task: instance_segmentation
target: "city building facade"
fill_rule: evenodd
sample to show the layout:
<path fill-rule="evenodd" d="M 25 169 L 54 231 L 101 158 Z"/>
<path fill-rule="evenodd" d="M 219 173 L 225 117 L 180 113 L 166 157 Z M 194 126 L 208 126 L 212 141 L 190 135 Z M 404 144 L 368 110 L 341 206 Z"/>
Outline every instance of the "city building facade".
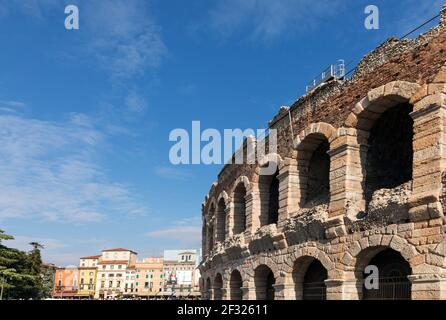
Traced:
<path fill-rule="evenodd" d="M 124 297 L 127 272 L 127 268 L 134 268 L 136 263 L 137 253 L 131 250 L 122 248 L 117 248 L 115 249 L 111 249 L 103 250 L 97 264 L 98 265 L 96 287 L 95 298 L 106 299 L 111 299 Z"/>
<path fill-rule="evenodd" d="M 54 277 L 54 285 L 52 297 L 56 298 L 63 299 L 73 299 L 77 297 L 78 288 L 79 280 L 79 271 L 77 267 L 73 266 L 74 267 L 59 268 L 55 268 Z"/>
<path fill-rule="evenodd" d="M 135 297 L 137 293 L 137 292 L 135 288 L 136 272 L 136 266 L 129 266 L 126 270 L 125 281 L 124 292 L 124 296 L 129 297 Z"/>
<path fill-rule="evenodd" d="M 135 282 L 136 294 L 140 297 L 151 298 L 155 297 L 162 296 L 162 292 L 164 288 L 163 257 L 149 257 L 151 258 L 146 258 L 141 261 L 136 263 L 136 277 Z"/>
<path fill-rule="evenodd" d="M 94 256 L 80 257 L 79 270 L 79 287 L 77 295 L 80 297 L 89 298 L 93 298 L 95 294 L 96 290 L 97 274 L 97 267 L 100 255 L 96 255 Z"/>
<path fill-rule="evenodd" d="M 218 179 L 211 187 L 202 207 L 203 229 L 203 262 L 199 265 L 202 276 L 200 287 L 204 299 L 446 299 L 445 219 L 446 197 L 446 7 L 442 10 L 440 24 L 414 39 L 390 39 L 364 57 L 349 79 L 329 79 L 300 98 L 290 107 L 283 107 L 268 125 L 277 131 L 277 152 L 268 152 L 254 164 L 227 164 L 218 175 Z M 379 289 L 371 289 L 364 286 L 365 270 L 370 264 L 378 268 Z M 258 147 L 260 141 L 248 137 L 240 151 L 245 155 Z M 267 166 L 277 167 L 275 174 L 264 174 Z"/>
<path fill-rule="evenodd" d="M 200 250 L 191 249 L 187 250 L 164 250 L 164 263 L 163 267 L 164 281 L 164 295 L 180 297 L 191 297 L 200 295 L 199 288 L 197 285 L 199 277 L 199 271 L 197 267 L 201 259 Z"/>

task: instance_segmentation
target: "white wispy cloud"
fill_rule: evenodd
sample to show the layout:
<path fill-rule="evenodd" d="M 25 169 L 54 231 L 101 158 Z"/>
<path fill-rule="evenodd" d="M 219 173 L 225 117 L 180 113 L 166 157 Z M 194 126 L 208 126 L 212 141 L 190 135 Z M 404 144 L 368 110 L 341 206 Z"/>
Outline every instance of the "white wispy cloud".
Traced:
<path fill-rule="evenodd" d="M 198 216 L 194 216 L 190 217 L 186 217 L 173 222 L 171 227 L 153 230 L 144 234 L 148 237 L 162 241 L 169 241 L 173 243 L 177 243 L 177 246 L 201 246 L 201 218 Z"/>
<path fill-rule="evenodd" d="M 144 113 L 142 112 L 146 111 L 148 105 L 147 102 L 144 97 L 136 92 L 137 91 L 131 90 L 125 99 L 125 104 L 129 111 L 139 114 Z"/>
<path fill-rule="evenodd" d="M 150 2 L 142 0 L 98 0 L 85 2 L 85 26 L 91 34 L 88 45 L 90 49 L 101 65 L 105 69 L 115 78 L 126 79 L 143 74 L 150 68 L 158 67 L 167 53 L 167 48 L 162 38 L 161 30 L 150 11 Z"/>
<path fill-rule="evenodd" d="M 31 218 L 80 223 L 101 221 L 109 214 L 142 214 L 146 209 L 134 199 L 132 190 L 127 186 L 111 181 L 97 159 L 100 148 L 107 138 L 100 130 L 86 124 L 91 122 L 86 115 L 75 114 L 69 121 L 58 123 L 33 119 L 15 115 L 0 115 L 0 185 L 0 220 L 11 218 Z"/>
<path fill-rule="evenodd" d="M 0 100 L 0 111 L 5 112 L 11 113 L 15 113 L 23 111 L 27 107 L 26 103 L 20 101 L 8 100 Z"/>
<path fill-rule="evenodd" d="M 245 30 L 251 40 L 256 41 L 271 41 L 287 33 L 298 32 L 303 32 L 316 26 L 319 18 L 330 16 L 336 13 L 336 9 L 342 2 L 338 0 L 321 0 L 317 1 L 299 0 L 279 0 L 275 1 L 265 0 L 222 0 L 211 10 L 208 26 L 222 38 L 227 38 L 240 31 Z"/>
<path fill-rule="evenodd" d="M 18 12 L 37 19 L 43 19 L 45 12 L 50 8 L 52 8 L 58 4 L 63 3 L 59 0 L 25 0 L 27 1 L 19 0 L 0 0 L 0 16 L 3 15 L 9 14 L 12 12 Z"/>
<path fill-rule="evenodd" d="M 163 167 L 158 167 L 155 169 L 155 173 L 159 176 L 167 179 L 180 180 L 186 180 L 191 178 L 192 176 L 191 172 L 179 166 L 176 167 L 172 166 L 161 166 Z"/>
<path fill-rule="evenodd" d="M 185 226 L 179 226 L 175 227 L 169 228 L 153 231 L 146 233 L 146 236 L 153 238 L 157 238 L 173 240 L 182 241 L 183 243 L 192 244 L 192 243 L 199 244 L 201 240 L 201 227 Z"/>

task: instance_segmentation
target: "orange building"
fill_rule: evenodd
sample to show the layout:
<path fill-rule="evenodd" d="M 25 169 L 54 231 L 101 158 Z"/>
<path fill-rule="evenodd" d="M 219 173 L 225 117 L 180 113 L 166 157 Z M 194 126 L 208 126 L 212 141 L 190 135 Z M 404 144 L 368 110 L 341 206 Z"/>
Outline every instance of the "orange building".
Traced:
<path fill-rule="evenodd" d="M 150 258 L 146 258 L 141 262 L 137 262 L 135 268 L 136 273 L 135 282 L 135 293 L 137 296 L 151 298 L 149 297 L 161 296 L 163 289 L 164 284 L 163 273 L 163 258 L 159 257 L 152 257 Z"/>
<path fill-rule="evenodd" d="M 79 270 L 75 267 L 68 267 L 66 268 L 56 268 L 54 277 L 53 298 L 59 298 L 66 299 L 73 298 L 77 296 L 78 288 Z"/>

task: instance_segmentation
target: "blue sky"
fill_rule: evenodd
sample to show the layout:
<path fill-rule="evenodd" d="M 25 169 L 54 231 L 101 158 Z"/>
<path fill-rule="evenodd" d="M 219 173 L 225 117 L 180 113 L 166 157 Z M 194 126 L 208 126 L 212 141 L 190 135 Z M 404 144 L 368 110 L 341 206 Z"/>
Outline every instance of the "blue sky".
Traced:
<path fill-rule="evenodd" d="M 327 65 L 341 58 L 356 63 L 366 53 L 392 35 L 400 36 L 439 12 L 444 1 L 426 0 L 389 1 L 229 0 L 206 1 L 202 0 L 179 1 L 173 0 L 90 0 L 86 1 L 32 0 L 0 0 L 0 195 L 0 228 L 17 237 L 9 244 L 26 250 L 28 242 L 37 240 L 45 245 L 44 256 L 46 261 L 62 265 L 76 264 L 80 256 L 95 254 L 104 248 L 127 247 L 139 252 L 140 257 L 161 254 L 163 249 L 200 247 L 201 203 L 222 166 L 217 165 L 170 165 L 168 154 L 173 143 L 168 141 L 169 133 L 174 128 L 190 129 L 192 120 L 200 120 L 202 128 L 264 128 L 281 105 L 289 105 L 304 92 L 306 83 Z M 66 4 L 77 4 L 80 12 L 80 30 L 70 32 L 64 28 Z M 364 7 L 374 3 L 380 10 L 380 30 L 364 29 Z"/>

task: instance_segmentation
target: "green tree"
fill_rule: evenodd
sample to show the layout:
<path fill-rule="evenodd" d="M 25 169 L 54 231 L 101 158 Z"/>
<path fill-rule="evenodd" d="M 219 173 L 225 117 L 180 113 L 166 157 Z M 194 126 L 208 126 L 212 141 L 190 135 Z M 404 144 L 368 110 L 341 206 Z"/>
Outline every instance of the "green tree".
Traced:
<path fill-rule="evenodd" d="M 28 253 L 28 260 L 30 269 L 29 271 L 32 276 L 34 276 L 34 281 L 33 286 L 30 290 L 30 295 L 34 298 L 40 299 L 44 298 L 43 293 L 42 265 L 41 251 L 44 247 L 40 243 L 36 242 L 32 242 L 28 243 L 34 248 Z"/>
<path fill-rule="evenodd" d="M 27 265 L 29 265 L 27 255 L 23 252 L 16 249 L 9 248 L 4 245 L 3 241 L 14 239 L 14 237 L 5 233 L 4 231 L 0 229 L 0 300 L 5 296 L 12 298 L 20 298 L 15 294 L 21 287 L 25 288 L 29 283 L 34 281 L 35 277 L 27 272 Z"/>

